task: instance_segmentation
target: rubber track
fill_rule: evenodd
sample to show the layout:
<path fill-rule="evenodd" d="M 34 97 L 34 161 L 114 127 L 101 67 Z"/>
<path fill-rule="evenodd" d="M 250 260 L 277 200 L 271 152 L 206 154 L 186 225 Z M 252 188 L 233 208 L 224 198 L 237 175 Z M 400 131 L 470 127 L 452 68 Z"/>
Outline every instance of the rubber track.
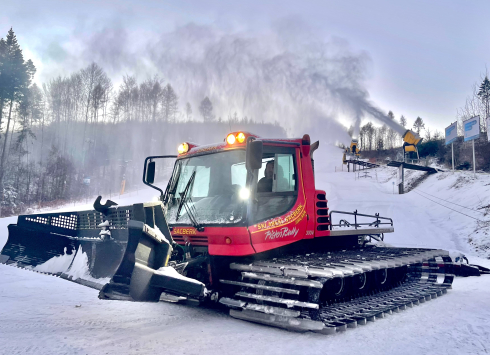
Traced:
<path fill-rule="evenodd" d="M 249 264 L 231 264 L 230 268 L 241 272 L 242 277 L 238 281 L 242 287 L 232 298 L 222 298 L 220 302 L 230 307 L 230 315 L 236 318 L 296 331 L 311 331 L 329 334 L 366 324 L 390 314 L 398 312 L 443 295 L 450 289 L 453 280 L 452 269 L 453 264 L 446 251 L 440 250 L 412 248 L 385 248 L 369 247 L 364 249 L 290 256 L 272 260 L 260 261 Z M 342 299 L 336 299 L 332 304 L 324 303 L 320 304 L 320 289 L 318 283 L 325 284 L 329 279 L 344 278 L 382 268 L 391 269 L 407 266 L 407 275 L 404 280 L 369 291 L 353 293 Z M 269 292 L 263 296 L 264 291 L 251 285 L 261 279 L 261 285 L 298 289 L 302 289 L 303 299 L 290 294 Z M 303 307 L 301 301 L 305 301 L 305 291 L 307 295 L 308 307 Z M 322 269 L 328 277 L 310 276 L 320 274 Z M 313 280 L 312 286 L 303 286 Z M 287 279 L 287 282 L 280 283 L 280 279 Z M 317 308 L 313 309 L 312 303 L 316 303 Z M 248 283 L 252 286 L 242 286 Z"/>

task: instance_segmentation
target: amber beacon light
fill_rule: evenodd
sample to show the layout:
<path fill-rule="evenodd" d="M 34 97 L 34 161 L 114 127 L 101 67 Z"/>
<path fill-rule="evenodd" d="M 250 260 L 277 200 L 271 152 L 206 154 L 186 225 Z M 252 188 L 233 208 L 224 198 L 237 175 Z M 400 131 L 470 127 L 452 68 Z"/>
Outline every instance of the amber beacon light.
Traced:
<path fill-rule="evenodd" d="M 178 153 L 181 154 L 187 153 L 189 149 L 189 145 L 187 143 L 183 143 L 178 146 Z"/>
<path fill-rule="evenodd" d="M 226 140 L 226 142 L 230 145 L 232 145 L 236 143 L 236 142 L 240 143 L 244 143 L 246 141 L 246 137 L 245 133 L 241 132 L 235 132 L 227 135 Z"/>
<path fill-rule="evenodd" d="M 232 133 L 228 135 L 226 139 L 227 143 L 231 145 L 235 143 L 236 139 L 235 135 Z"/>

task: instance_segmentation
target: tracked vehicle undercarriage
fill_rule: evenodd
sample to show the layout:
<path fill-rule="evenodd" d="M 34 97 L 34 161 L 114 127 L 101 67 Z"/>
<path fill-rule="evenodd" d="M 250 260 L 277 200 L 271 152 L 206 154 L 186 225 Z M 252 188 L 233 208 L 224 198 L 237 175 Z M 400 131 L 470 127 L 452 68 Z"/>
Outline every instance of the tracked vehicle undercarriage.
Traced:
<path fill-rule="evenodd" d="M 440 250 L 414 249 L 368 246 L 362 249 L 307 254 L 245 264 L 232 263 L 229 268 L 240 272 L 236 280 L 219 280 L 223 283 L 240 289 L 231 297 L 223 297 L 219 301 L 231 308 L 230 313 L 233 317 L 297 331 L 314 331 L 328 334 L 365 324 L 374 320 L 445 294 L 453 280 L 452 268 L 453 264 L 447 252 Z"/>

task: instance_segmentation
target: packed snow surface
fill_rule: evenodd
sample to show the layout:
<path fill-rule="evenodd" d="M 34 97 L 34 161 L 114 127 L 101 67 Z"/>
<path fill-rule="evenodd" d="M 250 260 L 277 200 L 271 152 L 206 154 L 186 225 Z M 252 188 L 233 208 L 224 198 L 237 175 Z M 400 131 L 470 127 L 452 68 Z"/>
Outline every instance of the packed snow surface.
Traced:
<path fill-rule="evenodd" d="M 98 300 L 98 291 L 57 278 L 0 264 L 0 354 L 148 354 L 153 353 L 180 354 L 380 354 L 483 354 L 490 352 L 490 276 L 455 279 L 452 290 L 442 297 L 358 328 L 329 336 L 312 333 L 299 334 L 234 319 L 222 312 L 170 303 L 140 303 Z M 340 167 L 341 152 L 332 148 L 320 146 L 325 151 L 316 153 L 316 188 L 326 190 L 330 209 L 371 214 L 377 213 L 394 219 L 395 233 L 385 235 L 385 241 L 394 246 L 441 248 L 455 253 L 462 252 L 474 263 L 490 267 L 489 255 L 490 235 L 488 208 L 490 204 L 490 175 L 479 174 L 475 177 L 470 173 L 440 173 L 430 176 L 405 195 L 393 194 L 393 183 L 396 179 L 396 169 L 384 168 L 369 171 L 370 177 L 358 177 L 355 173 L 335 172 L 334 166 Z M 121 205 L 152 200 L 155 190 L 149 189 L 115 201 Z M 16 217 L 0 219 L 0 248 L 7 241 L 7 224 L 15 223 Z M 89 204 L 81 206 L 67 206 L 62 210 L 90 209 Z M 420 175 L 410 173 L 406 177 L 409 183 Z"/>

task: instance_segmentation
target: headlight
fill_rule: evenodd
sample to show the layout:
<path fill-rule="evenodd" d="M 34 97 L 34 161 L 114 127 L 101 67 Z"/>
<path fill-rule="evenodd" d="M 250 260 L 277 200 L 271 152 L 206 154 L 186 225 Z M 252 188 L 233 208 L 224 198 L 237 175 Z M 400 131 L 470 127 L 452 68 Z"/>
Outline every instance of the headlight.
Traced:
<path fill-rule="evenodd" d="M 245 200 L 249 199 L 250 195 L 250 190 L 247 188 L 241 188 L 240 192 L 239 190 L 239 195 L 240 199 Z"/>

